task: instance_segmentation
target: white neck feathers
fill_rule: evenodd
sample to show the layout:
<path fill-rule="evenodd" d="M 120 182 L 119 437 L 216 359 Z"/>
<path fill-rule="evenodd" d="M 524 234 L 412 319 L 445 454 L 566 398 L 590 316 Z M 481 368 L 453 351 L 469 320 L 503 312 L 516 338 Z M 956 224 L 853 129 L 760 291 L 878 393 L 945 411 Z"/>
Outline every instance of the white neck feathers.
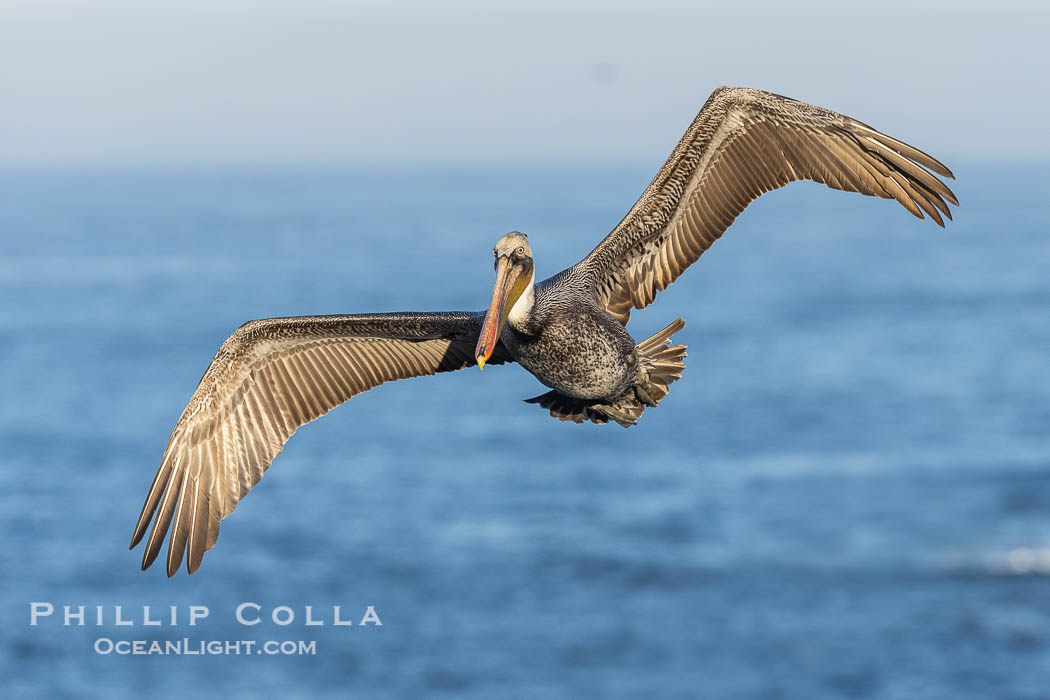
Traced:
<path fill-rule="evenodd" d="M 508 322 L 516 326 L 523 324 L 528 318 L 534 303 L 534 272 L 530 270 L 530 278 L 527 286 L 525 290 L 513 305 L 507 317 Z"/>

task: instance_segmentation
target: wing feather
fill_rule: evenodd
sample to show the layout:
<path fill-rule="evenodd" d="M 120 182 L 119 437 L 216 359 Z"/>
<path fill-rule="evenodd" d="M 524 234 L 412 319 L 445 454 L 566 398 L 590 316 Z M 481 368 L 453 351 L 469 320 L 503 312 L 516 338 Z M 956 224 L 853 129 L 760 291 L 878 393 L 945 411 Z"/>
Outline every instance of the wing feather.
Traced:
<path fill-rule="evenodd" d="M 812 180 L 840 190 L 893 199 L 918 218 L 928 216 L 941 227 L 951 216 L 948 204 L 959 206 L 956 196 L 936 175 L 953 178 L 950 170 L 928 154 L 844 115 L 774 94 L 750 89 L 725 87 L 713 93 L 657 175 L 622 221 L 574 270 L 585 275 L 599 301 L 609 313 L 626 324 L 632 308 L 644 308 L 717 240 L 749 203 L 762 194 L 798 180 Z"/>
<path fill-rule="evenodd" d="M 216 544 L 220 522 L 255 485 L 296 429 L 358 394 L 389 381 L 474 366 L 473 351 L 484 315 L 479 313 L 434 313 L 302 317 L 256 321 L 243 325 L 220 348 L 175 427 L 145 500 L 130 546 L 134 547 L 149 532 L 143 557 L 143 570 L 155 561 L 168 534 L 167 574 L 174 575 L 185 557 L 190 574 L 200 566 L 204 553 Z M 511 360 L 501 345 L 488 363 L 497 364 Z"/>

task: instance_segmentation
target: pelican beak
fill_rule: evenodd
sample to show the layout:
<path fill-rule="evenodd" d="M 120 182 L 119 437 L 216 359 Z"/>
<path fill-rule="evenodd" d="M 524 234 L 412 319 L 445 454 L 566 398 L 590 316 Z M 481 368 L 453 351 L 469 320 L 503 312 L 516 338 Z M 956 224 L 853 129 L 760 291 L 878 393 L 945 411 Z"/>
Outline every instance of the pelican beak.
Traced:
<path fill-rule="evenodd" d="M 485 318 L 476 349 L 475 355 L 479 368 L 483 369 L 485 363 L 491 357 L 510 310 L 524 290 L 527 279 L 522 274 L 524 266 L 511 260 L 509 256 L 503 255 L 498 258 L 496 265 L 496 279 L 489 309 Z"/>

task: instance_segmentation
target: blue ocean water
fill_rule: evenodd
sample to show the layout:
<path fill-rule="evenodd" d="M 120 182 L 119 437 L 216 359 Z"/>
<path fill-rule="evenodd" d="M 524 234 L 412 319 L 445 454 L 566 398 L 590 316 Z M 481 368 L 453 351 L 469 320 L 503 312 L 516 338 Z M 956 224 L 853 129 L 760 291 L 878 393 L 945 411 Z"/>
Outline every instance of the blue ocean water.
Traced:
<path fill-rule="evenodd" d="M 681 315 L 689 324 L 675 339 L 690 346 L 684 379 L 633 428 L 563 425 L 522 400 L 546 390 L 519 367 L 497 367 L 384 385 L 298 431 L 261 483 L 224 523 L 219 541 L 194 576 L 139 570 L 141 550 L 126 551 L 131 531 L 169 433 L 219 343 L 244 320 L 273 316 L 403 310 L 482 309 L 492 289 L 491 244 L 508 229 L 528 232 L 541 278 L 577 261 L 616 223 L 647 183 L 657 163 L 616 168 L 44 170 L 0 173 L 0 544 L 7 564 L 0 570 L 0 674 L 8 697 L 314 697 L 321 694 L 371 698 L 696 698 L 1041 698 L 1050 694 L 1050 226 L 1047 166 L 955 162 L 961 206 L 947 231 L 914 219 L 896 205 L 800 183 L 756 201 L 721 241 L 628 327 L 640 339 Z M 157 656 L 95 653 L 97 639 L 316 641 L 316 654 Z M 260 604 L 261 624 L 241 626 L 233 612 L 242 601 Z M 163 619 L 178 605 L 179 625 L 144 626 L 142 605 Z M 86 625 L 62 625 L 63 605 L 86 606 Z M 30 602 L 51 602 L 56 614 L 30 626 Z M 280 605 L 293 608 L 295 623 L 277 626 L 268 615 Z M 208 606 L 209 617 L 191 628 L 189 605 Z M 357 624 L 372 605 L 383 626 Z M 354 626 L 331 625 L 336 604 Z M 326 625 L 304 625 L 306 605 Z M 115 625 L 116 604 L 135 625 Z"/>

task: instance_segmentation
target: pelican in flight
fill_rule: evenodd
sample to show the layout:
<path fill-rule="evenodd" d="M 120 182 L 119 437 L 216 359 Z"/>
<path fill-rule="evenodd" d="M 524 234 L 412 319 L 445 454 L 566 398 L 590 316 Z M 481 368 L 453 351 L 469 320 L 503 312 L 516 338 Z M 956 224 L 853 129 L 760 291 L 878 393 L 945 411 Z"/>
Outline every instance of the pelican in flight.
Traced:
<path fill-rule="evenodd" d="M 760 90 L 722 87 L 711 95 L 653 180 L 619 224 L 583 260 L 545 280 L 536 283 L 532 249 L 524 233 L 512 232 L 499 239 L 494 248 L 496 281 L 487 311 L 307 316 L 250 321 L 236 330 L 220 347 L 171 434 L 134 531 L 131 548 L 147 536 L 141 568 L 152 565 L 168 537 L 167 574 L 172 577 L 185 557 L 191 575 L 217 540 L 220 523 L 259 480 L 296 429 L 355 396 L 385 382 L 472 367 L 517 362 L 551 390 L 531 400 L 562 421 L 631 424 L 663 398 L 684 369 L 685 345 L 670 345 L 670 337 L 685 325 L 681 318 L 638 344 L 625 329 L 632 309 L 643 309 L 709 248 L 755 197 L 798 180 L 812 180 L 836 189 L 894 199 L 919 219 L 925 214 L 942 226 L 957 198 L 937 176 L 954 177 L 947 167 L 922 151 L 841 114 Z"/>

